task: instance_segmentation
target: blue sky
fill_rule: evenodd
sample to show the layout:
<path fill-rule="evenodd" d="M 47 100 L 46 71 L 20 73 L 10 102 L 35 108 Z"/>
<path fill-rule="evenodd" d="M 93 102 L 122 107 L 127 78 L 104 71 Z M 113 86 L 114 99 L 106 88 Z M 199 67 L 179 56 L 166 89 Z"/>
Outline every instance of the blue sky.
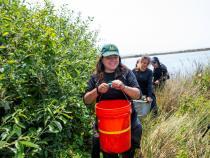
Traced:
<path fill-rule="evenodd" d="M 178 50 L 199 48 L 210 47 L 210 0 L 87 0 L 52 0 L 56 7 L 58 7 L 64 4 L 68 4 L 68 7 L 76 12 L 80 12 L 84 18 L 90 16 L 95 18 L 90 28 L 99 31 L 98 41 L 99 40 L 98 44 L 102 45 L 106 43 L 113 43 L 117 45 L 122 55 L 135 54 L 160 52 Z M 32 2 L 41 2 L 41 0 L 25 0 Z"/>

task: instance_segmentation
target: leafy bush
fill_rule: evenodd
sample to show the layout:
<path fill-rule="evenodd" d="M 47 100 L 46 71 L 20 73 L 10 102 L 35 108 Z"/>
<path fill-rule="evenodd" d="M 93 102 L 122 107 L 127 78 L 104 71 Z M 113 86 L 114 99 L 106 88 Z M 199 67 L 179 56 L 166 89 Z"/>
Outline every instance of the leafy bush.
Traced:
<path fill-rule="evenodd" d="M 18 0 L 0 0 L 0 23 L 1 27 L 0 32 L 0 105 L 1 109 L 0 144 L 0 155 L 6 157 L 15 155 L 17 157 L 60 157 L 64 148 L 67 156 L 78 156 L 83 154 L 89 148 L 88 143 L 90 135 L 91 123 L 91 111 L 87 110 L 82 101 L 81 95 L 85 88 L 86 82 L 93 69 L 94 63 L 96 56 L 96 32 L 90 31 L 88 26 L 92 19 L 82 20 L 79 15 L 75 16 L 73 12 L 62 7 L 60 12 L 56 12 L 53 5 L 48 2 L 42 7 L 37 6 L 29 8 Z"/>

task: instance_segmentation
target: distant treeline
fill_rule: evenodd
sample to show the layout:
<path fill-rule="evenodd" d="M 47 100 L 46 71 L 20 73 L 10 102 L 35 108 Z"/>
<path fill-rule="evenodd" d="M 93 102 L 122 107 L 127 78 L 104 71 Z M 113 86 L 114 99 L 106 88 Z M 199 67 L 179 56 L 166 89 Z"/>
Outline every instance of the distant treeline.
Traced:
<path fill-rule="evenodd" d="M 172 51 L 166 52 L 152 53 L 147 53 L 141 54 L 129 55 L 123 56 L 121 57 L 125 59 L 126 58 L 132 58 L 141 57 L 141 56 L 146 54 L 151 56 L 158 55 L 174 54 L 187 53 L 196 52 L 205 51 L 209 51 L 210 49 L 210 48 L 201 48 L 199 49 L 190 49 L 178 51 Z"/>

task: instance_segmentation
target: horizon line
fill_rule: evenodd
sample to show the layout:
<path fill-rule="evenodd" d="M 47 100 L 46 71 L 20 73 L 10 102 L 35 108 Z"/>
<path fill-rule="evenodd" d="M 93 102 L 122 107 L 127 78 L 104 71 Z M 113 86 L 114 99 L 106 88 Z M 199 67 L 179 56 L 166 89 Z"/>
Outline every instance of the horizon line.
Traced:
<path fill-rule="evenodd" d="M 129 55 L 121 56 L 122 59 L 129 58 L 135 58 L 140 57 L 144 55 L 154 56 L 155 55 L 160 55 L 175 54 L 186 53 L 197 52 L 204 51 L 208 51 L 210 50 L 210 46 L 209 48 L 203 48 L 193 49 L 189 49 L 178 51 L 172 51 L 164 52 L 150 53 L 139 54 Z"/>

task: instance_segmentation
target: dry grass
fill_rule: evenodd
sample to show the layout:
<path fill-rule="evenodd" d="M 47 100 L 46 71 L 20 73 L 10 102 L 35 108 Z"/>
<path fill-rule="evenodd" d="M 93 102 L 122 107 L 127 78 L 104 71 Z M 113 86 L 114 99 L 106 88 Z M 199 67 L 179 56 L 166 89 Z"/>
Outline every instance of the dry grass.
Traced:
<path fill-rule="evenodd" d="M 143 127 L 142 149 L 141 149 L 144 158 L 186 158 L 190 157 L 195 158 L 210 158 L 210 132 L 202 139 L 202 135 L 207 126 L 210 122 L 210 101 L 208 97 L 209 93 L 208 88 L 210 84 L 210 72 L 207 68 L 207 73 L 198 76 L 199 73 L 197 73 L 193 76 L 189 77 L 176 76 L 174 79 L 170 79 L 162 90 L 157 92 L 157 100 L 159 108 L 159 116 L 156 118 L 152 118 L 150 115 L 142 119 Z M 205 86 L 203 82 L 203 78 L 208 78 L 205 80 Z M 207 85 L 207 89 L 202 87 L 206 87 Z"/>
<path fill-rule="evenodd" d="M 179 108 L 180 104 L 180 99 L 184 96 L 196 97 L 198 94 L 200 87 L 200 85 L 196 85 L 192 84 L 193 82 L 192 78 L 182 78 L 181 76 L 177 76 L 177 77 L 167 81 L 166 85 L 165 85 L 164 89 L 157 91 L 156 90 L 157 102 L 158 104 L 161 112 L 170 114 L 174 112 Z"/>

